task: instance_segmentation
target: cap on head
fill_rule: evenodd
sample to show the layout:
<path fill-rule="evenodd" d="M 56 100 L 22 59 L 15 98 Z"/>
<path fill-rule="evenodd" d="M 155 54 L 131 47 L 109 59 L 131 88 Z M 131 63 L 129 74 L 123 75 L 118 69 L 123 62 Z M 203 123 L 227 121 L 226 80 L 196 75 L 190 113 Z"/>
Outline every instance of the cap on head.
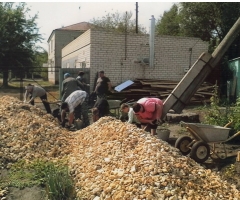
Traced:
<path fill-rule="evenodd" d="M 98 72 L 104 74 L 104 71 L 100 71 Z"/>
<path fill-rule="evenodd" d="M 70 77 L 70 74 L 69 73 L 65 73 L 64 75 L 64 79 L 67 79 L 65 78 Z"/>

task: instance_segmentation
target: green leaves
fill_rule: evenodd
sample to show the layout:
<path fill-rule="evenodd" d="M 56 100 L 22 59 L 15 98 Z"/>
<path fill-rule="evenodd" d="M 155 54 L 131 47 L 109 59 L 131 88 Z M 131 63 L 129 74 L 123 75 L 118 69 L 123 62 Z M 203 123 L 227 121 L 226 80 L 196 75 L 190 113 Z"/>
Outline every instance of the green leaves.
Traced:
<path fill-rule="evenodd" d="M 44 160 L 35 160 L 31 163 L 21 160 L 12 165 L 8 177 L 0 182 L 0 189 L 5 187 L 10 186 L 16 187 L 22 189 L 25 187 L 29 187 L 35 185 L 40 185 L 46 188 L 46 193 L 49 200 L 73 200 L 75 197 L 75 189 L 73 180 L 69 173 L 68 167 L 65 160 L 59 160 L 56 164 L 50 161 Z"/>
<path fill-rule="evenodd" d="M 25 7 L 27 5 L 24 3 L 20 3 L 16 4 L 14 3 L 4 2 L 0 4 L 0 64 L 0 71 L 6 72 L 9 70 L 22 70 L 24 66 L 24 68 L 33 66 L 34 54 L 37 48 L 35 44 L 37 41 L 42 40 L 41 36 L 38 32 L 37 25 L 35 21 L 37 19 L 37 15 L 31 17 L 27 16 L 29 9 Z"/>
<path fill-rule="evenodd" d="M 157 24 L 156 30 L 158 34 L 163 35 L 163 34 L 172 35 L 184 36 L 191 37 L 198 37 L 205 41 L 210 41 L 210 39 L 219 38 L 221 41 L 236 21 L 240 15 L 240 2 L 181 2 L 181 3 L 173 5 L 170 11 L 164 13 L 160 18 Z"/>
<path fill-rule="evenodd" d="M 178 14 L 178 7 L 175 3 L 170 10 L 171 11 L 165 12 L 164 12 L 163 16 L 157 21 L 156 26 L 156 30 L 157 34 L 162 35 L 168 35 L 177 36 L 181 36 L 181 33 L 180 28 L 181 28 L 179 15 Z"/>
<path fill-rule="evenodd" d="M 94 25 L 92 28 L 103 29 L 107 31 L 113 31 L 121 33 L 126 33 L 124 32 L 131 33 L 135 33 L 136 31 L 136 22 L 135 20 L 131 20 L 132 16 L 132 12 L 130 11 L 131 12 L 122 13 L 122 14 L 117 11 L 118 12 L 113 13 L 109 13 L 105 16 L 103 16 L 100 20 L 99 18 L 97 19 L 93 18 L 93 19 L 89 21 Z M 146 29 L 140 25 L 139 27 L 138 25 L 138 31 L 141 35 L 141 33 L 146 33 Z"/>

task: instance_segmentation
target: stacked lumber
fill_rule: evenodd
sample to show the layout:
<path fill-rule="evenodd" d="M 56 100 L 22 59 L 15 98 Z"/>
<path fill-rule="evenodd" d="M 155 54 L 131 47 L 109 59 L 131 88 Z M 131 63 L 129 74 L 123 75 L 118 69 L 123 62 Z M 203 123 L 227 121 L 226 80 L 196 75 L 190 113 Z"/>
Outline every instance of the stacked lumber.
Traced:
<path fill-rule="evenodd" d="M 109 95 L 107 99 L 116 99 L 121 100 L 126 99 L 127 101 L 130 100 L 137 100 L 143 97 L 156 97 L 165 100 L 170 94 L 177 85 L 179 83 L 176 81 L 163 80 L 149 79 L 135 79 L 133 84 L 124 89 L 120 92 L 115 92 Z M 190 101 L 190 103 L 209 103 L 214 91 L 214 85 L 210 83 L 206 82 L 204 82 L 193 96 Z"/>

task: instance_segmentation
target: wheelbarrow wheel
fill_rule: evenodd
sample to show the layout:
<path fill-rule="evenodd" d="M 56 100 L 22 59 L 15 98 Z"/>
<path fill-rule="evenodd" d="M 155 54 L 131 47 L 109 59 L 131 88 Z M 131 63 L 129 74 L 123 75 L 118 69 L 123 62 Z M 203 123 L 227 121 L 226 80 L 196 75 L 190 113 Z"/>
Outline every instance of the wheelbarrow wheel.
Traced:
<path fill-rule="evenodd" d="M 197 162 L 200 163 L 202 163 L 206 161 L 210 155 L 210 149 L 209 145 L 201 141 L 197 141 L 197 142 L 193 144 L 190 154 L 190 158 L 191 158 Z"/>
<path fill-rule="evenodd" d="M 175 147 L 179 149 L 183 156 L 184 155 L 188 155 L 190 153 L 191 149 L 188 145 L 192 142 L 192 138 L 188 136 L 182 136 L 178 138 L 175 143 Z"/>

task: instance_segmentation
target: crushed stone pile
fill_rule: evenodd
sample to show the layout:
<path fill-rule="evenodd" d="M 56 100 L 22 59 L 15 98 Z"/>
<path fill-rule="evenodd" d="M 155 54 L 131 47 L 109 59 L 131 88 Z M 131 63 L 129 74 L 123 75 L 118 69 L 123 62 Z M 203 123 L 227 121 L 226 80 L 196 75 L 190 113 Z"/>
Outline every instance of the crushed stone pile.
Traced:
<path fill-rule="evenodd" d="M 133 125 L 125 123 L 110 117 L 103 117 L 92 125 L 80 131 L 76 137 L 72 146 L 72 152 L 70 156 L 69 164 L 72 170 L 72 174 L 76 181 L 76 185 L 78 197 L 81 198 L 98 200 L 102 199 L 107 200 L 122 200 L 153 199 L 162 200 L 166 199 L 171 200 L 178 200 L 182 199 L 187 200 L 213 200 L 240 199 L 239 192 L 236 188 L 236 186 L 222 180 L 216 172 L 204 168 L 189 157 L 182 156 L 178 150 L 167 143 L 152 136 L 141 129 L 135 128 Z"/>
<path fill-rule="evenodd" d="M 59 127 L 57 120 L 52 115 L 48 114 L 35 106 L 25 104 L 18 99 L 13 97 L 8 96 L 4 96 L 0 98 L 0 158 L 10 163 L 21 159 L 31 160 L 41 158 L 52 158 L 63 157 L 69 154 L 71 150 L 69 147 L 69 141 L 74 138 L 73 136 L 73 132 L 70 132 L 63 128 Z"/>
<path fill-rule="evenodd" d="M 168 143 L 151 136 L 145 131 L 130 124 L 124 123 L 111 117 L 103 117 L 93 124 L 84 129 L 75 132 L 71 132 L 61 128 L 53 117 L 34 106 L 24 104 L 16 98 L 5 96 L 0 98 L 0 158 L 10 161 L 15 161 L 19 159 L 52 158 L 62 158 L 68 156 L 71 174 L 76 183 L 76 188 L 78 199 L 109 200 L 135 200 L 139 199 L 174 200 L 203 200 L 235 200 L 239 199 L 239 192 L 234 185 L 222 180 L 216 172 L 204 168 L 193 160 L 180 154 L 179 150 L 169 145 Z"/>

